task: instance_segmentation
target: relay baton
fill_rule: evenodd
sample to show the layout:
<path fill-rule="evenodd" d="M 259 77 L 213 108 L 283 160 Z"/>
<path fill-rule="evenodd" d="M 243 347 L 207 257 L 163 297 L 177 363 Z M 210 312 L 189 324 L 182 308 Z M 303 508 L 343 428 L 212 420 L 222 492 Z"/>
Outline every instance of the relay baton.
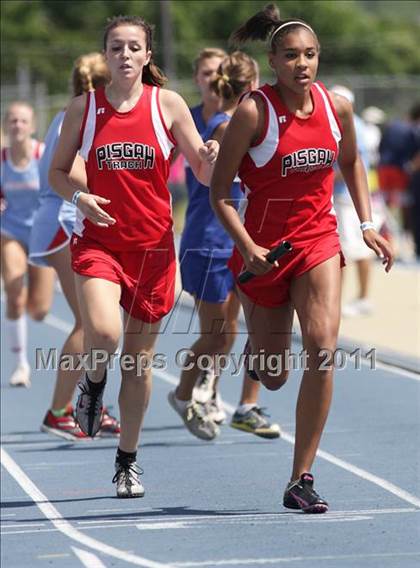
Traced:
<path fill-rule="evenodd" d="M 272 264 L 284 255 L 292 250 L 292 245 L 287 241 L 283 241 L 281 244 L 274 248 L 267 254 L 266 259 Z M 238 282 L 242 284 L 246 283 L 257 275 L 247 270 L 240 273 L 238 277 Z"/>

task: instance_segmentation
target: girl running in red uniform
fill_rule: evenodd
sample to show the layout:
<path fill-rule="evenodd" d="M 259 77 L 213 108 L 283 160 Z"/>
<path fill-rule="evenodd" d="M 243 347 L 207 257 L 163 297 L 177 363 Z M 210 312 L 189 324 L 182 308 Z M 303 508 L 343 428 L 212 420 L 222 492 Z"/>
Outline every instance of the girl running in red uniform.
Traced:
<path fill-rule="evenodd" d="M 384 259 L 387 272 L 394 261 L 391 247 L 373 228 L 365 171 L 357 152 L 351 104 L 341 96 L 329 94 L 323 85 L 315 81 L 320 47 L 316 34 L 310 26 L 301 20 L 281 21 L 277 7 L 270 5 L 245 23 L 233 36 L 234 40 L 265 39 L 270 33 L 269 62 L 277 77 L 274 85 L 265 85 L 240 104 L 226 131 L 212 181 L 212 204 L 236 245 L 230 264 L 235 276 L 245 268 L 257 276 L 239 288 L 250 337 L 252 354 L 259 354 L 264 363 L 257 368 L 257 376 L 266 387 L 272 390 L 278 389 L 287 381 L 287 370 L 283 367 L 275 376 L 266 369 L 268 356 L 284 357 L 290 345 L 293 315 L 295 309 L 302 329 L 303 344 L 307 358 L 296 409 L 296 437 L 292 475 L 284 495 L 284 506 L 310 513 L 324 513 L 329 505 L 314 490 L 311 469 L 330 406 L 333 383 L 333 369 L 324 370 L 320 350 L 325 349 L 332 354 L 336 346 L 340 315 L 341 269 L 343 262 L 338 236 L 336 219 L 331 202 L 333 187 L 333 164 L 337 158 L 357 210 L 366 244 Z M 229 202 L 231 185 L 237 171 L 243 182 L 248 203 L 243 224 L 236 210 Z M 266 259 L 267 252 L 284 240 L 289 240 L 294 249 L 273 265 Z"/>
<path fill-rule="evenodd" d="M 80 386 L 76 415 L 82 430 L 92 437 L 99 429 L 106 376 L 107 354 L 115 353 L 122 333 L 119 306 L 124 308 L 124 340 L 121 360 L 122 380 L 119 398 L 121 425 L 120 445 L 117 452 L 115 480 L 119 497 L 141 497 L 144 493 L 136 463 L 136 452 L 141 425 L 151 392 L 151 367 L 154 347 L 161 320 L 172 308 L 174 296 L 175 260 L 173 241 L 170 195 L 166 184 L 172 150 L 177 143 L 199 179 L 208 184 L 218 147 L 217 142 L 202 143 L 186 104 L 177 93 L 160 89 L 166 79 L 152 61 L 152 31 L 150 26 L 140 17 L 119 16 L 110 21 L 104 33 L 104 49 L 111 76 L 111 83 L 103 89 L 74 99 L 66 114 L 58 147 L 51 167 L 50 182 L 60 194 L 77 205 L 78 213 L 72 241 L 72 261 L 85 336 L 85 351 L 91 357 L 90 367 Z M 74 187 L 69 178 L 69 173 L 78 149 L 86 163 L 88 193 Z"/>

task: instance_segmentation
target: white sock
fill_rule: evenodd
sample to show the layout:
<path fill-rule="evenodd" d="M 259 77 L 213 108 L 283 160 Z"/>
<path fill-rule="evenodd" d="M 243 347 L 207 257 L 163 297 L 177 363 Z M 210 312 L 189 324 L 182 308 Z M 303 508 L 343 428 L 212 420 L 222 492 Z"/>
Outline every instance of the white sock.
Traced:
<path fill-rule="evenodd" d="M 14 362 L 15 366 L 20 365 L 29 365 L 27 358 L 27 324 L 26 315 L 23 315 L 16 320 L 7 319 L 5 320 L 6 328 L 6 332 L 8 339 L 9 347 L 12 358 L 14 358 Z"/>
<path fill-rule="evenodd" d="M 249 403 L 251 404 L 246 404 L 240 405 L 237 407 L 236 412 L 237 413 L 241 415 L 245 415 L 248 411 L 255 407 L 257 405 L 254 403 Z"/>
<path fill-rule="evenodd" d="M 191 402 L 191 400 L 184 401 L 177 398 L 176 394 L 175 393 L 174 397 L 176 404 L 180 410 L 184 411 L 186 408 Z"/>

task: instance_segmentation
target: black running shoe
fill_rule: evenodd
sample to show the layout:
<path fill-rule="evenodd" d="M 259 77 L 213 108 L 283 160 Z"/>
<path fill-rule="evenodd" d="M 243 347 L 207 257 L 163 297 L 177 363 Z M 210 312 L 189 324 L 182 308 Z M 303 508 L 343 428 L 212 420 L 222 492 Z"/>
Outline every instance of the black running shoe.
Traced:
<path fill-rule="evenodd" d="M 245 356 L 244 362 L 245 368 L 247 374 L 252 380 L 256 381 L 260 381 L 259 377 L 256 371 L 252 369 L 249 368 L 249 356 L 251 351 L 251 347 L 250 343 L 249 338 L 248 338 L 244 348 L 243 353 Z"/>
<path fill-rule="evenodd" d="M 76 418 L 81 430 L 87 435 L 93 437 L 97 434 L 101 426 L 101 423 L 103 407 L 102 399 L 106 382 L 106 374 L 104 380 L 97 386 L 93 388 L 89 386 L 85 377 L 78 383 L 79 393 L 76 405 Z"/>
<path fill-rule="evenodd" d="M 283 504 L 286 508 L 295 509 L 299 509 L 306 513 L 324 513 L 328 511 L 328 503 L 319 496 L 313 488 L 314 479 L 311 473 L 303 473 L 298 480 L 289 483 L 284 494 Z"/>

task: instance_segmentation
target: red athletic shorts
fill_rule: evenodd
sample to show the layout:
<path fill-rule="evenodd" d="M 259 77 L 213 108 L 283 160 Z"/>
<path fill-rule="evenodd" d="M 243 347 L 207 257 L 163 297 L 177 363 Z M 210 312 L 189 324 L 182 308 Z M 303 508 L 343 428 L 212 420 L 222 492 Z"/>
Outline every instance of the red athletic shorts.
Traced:
<path fill-rule="evenodd" d="M 165 248 L 123 252 L 110 251 L 96 241 L 86 238 L 73 235 L 71 242 L 72 266 L 74 272 L 81 275 L 94 278 L 101 278 L 121 285 L 121 294 L 120 303 L 124 310 L 133 317 L 149 323 L 153 323 L 159 321 L 172 309 L 174 302 L 176 263 L 173 243 L 170 241 Z"/>
<path fill-rule="evenodd" d="M 308 245 L 303 249 L 294 249 L 278 260 L 279 268 L 274 268 L 267 274 L 256 277 L 244 284 L 237 285 L 255 304 L 267 307 L 278 307 L 290 300 L 289 289 L 292 281 L 328 259 L 340 254 L 342 268 L 345 264 L 344 257 L 341 251 L 338 234 L 332 234 Z M 235 247 L 233 254 L 228 264 L 236 278 L 245 268 L 241 254 Z"/>
<path fill-rule="evenodd" d="M 381 165 L 377 167 L 378 177 L 378 181 L 380 189 L 385 192 L 401 191 L 405 191 L 407 189 L 409 182 L 409 177 L 406 172 L 402 169 L 396 166 L 385 165 Z"/>

